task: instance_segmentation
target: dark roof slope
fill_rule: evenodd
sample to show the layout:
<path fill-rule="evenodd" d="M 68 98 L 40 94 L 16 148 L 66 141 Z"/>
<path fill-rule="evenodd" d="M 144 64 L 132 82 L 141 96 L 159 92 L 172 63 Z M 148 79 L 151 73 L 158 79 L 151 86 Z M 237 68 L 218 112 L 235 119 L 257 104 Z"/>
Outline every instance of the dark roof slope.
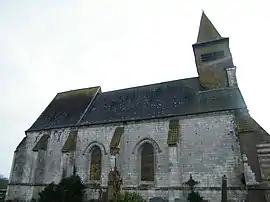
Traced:
<path fill-rule="evenodd" d="M 207 90 L 202 88 L 200 84 L 199 79 L 196 77 L 185 79 L 172 81 L 149 85 L 113 91 L 103 93 L 99 93 L 94 97 L 97 88 L 93 88 L 93 92 L 88 94 L 76 92 L 74 96 L 64 93 L 61 99 L 57 96 L 29 130 L 38 130 L 59 127 L 64 127 L 74 125 L 82 125 L 108 123 L 156 118 L 200 113 L 235 109 L 247 107 L 238 88 L 230 88 L 214 90 Z"/>
<path fill-rule="evenodd" d="M 101 87 L 91 87 L 93 88 L 88 88 L 71 91 L 66 92 L 58 93 L 52 101 L 35 122 L 28 130 L 29 131 L 39 130 L 52 128 L 59 127 L 66 127 L 76 125 L 86 111 L 92 101 L 100 88 Z"/>
<path fill-rule="evenodd" d="M 200 85 L 198 78 L 188 78 L 190 79 L 177 80 L 145 86 L 126 89 L 99 94 L 79 124 L 90 124 L 105 123 L 126 121 L 147 119 L 172 116 L 177 115 L 184 115 L 233 109 L 246 107 L 244 101 L 238 88 L 230 88 L 208 91 L 204 91 Z"/>

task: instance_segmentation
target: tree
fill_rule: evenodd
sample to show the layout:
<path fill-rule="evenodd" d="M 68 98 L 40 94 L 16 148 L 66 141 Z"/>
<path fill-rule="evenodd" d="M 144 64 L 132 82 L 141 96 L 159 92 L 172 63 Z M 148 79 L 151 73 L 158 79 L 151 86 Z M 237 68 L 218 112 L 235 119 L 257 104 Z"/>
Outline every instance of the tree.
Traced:
<path fill-rule="evenodd" d="M 144 200 L 142 196 L 137 193 L 133 192 L 123 192 L 125 193 L 121 193 L 116 201 L 117 202 L 146 202 L 146 201 L 145 198 Z"/>

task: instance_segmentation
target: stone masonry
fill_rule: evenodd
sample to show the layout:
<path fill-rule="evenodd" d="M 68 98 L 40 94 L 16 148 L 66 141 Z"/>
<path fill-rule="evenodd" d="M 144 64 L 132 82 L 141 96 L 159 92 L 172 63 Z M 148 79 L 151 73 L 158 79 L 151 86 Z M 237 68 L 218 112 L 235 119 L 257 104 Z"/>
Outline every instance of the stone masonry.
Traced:
<path fill-rule="evenodd" d="M 121 140 L 119 160 L 123 182 L 123 189 L 137 191 L 144 195 L 148 199 L 158 196 L 168 198 L 172 201 L 177 198 L 184 198 L 182 184 L 189 179 L 190 173 L 195 180 L 200 182 L 198 189 L 204 197 L 210 201 L 218 201 L 221 197 L 221 177 L 225 174 L 228 178 L 228 186 L 233 189 L 229 195 L 229 199 L 245 200 L 246 193 L 241 182 L 241 177 L 244 169 L 240 150 L 240 146 L 237 140 L 234 117 L 233 113 L 229 112 L 213 113 L 197 116 L 179 117 L 179 122 L 181 126 L 180 136 L 180 140 L 176 147 L 169 147 L 166 143 L 169 119 L 150 121 L 146 121 L 138 123 L 131 123 L 124 125 L 125 130 Z M 23 197 L 27 199 L 36 198 L 40 187 L 31 185 L 44 185 L 53 181 L 57 184 L 61 179 L 62 173 L 65 168 L 71 175 L 73 166 L 67 166 L 70 161 L 75 163 L 77 172 L 85 184 L 91 184 L 89 177 L 90 161 L 89 152 L 93 146 L 100 146 L 102 153 L 102 177 L 100 182 L 103 187 L 106 187 L 108 182 L 108 174 L 111 167 L 110 162 L 109 144 L 115 129 L 118 125 L 105 125 L 102 127 L 86 127 L 78 128 L 78 137 L 76 151 L 73 157 L 64 155 L 61 150 L 68 136 L 69 129 L 51 130 L 47 150 L 42 153 L 45 162 L 40 162 L 37 158 L 37 154 L 31 150 L 35 145 L 36 138 L 41 137 L 40 133 L 29 133 L 26 138 L 27 150 L 24 155 L 26 160 L 23 171 L 22 180 L 18 182 L 15 178 L 11 178 L 11 184 L 8 188 L 14 191 L 9 191 L 7 199 Z M 155 181 L 148 190 L 140 190 L 140 164 L 138 150 L 143 142 L 149 142 L 155 147 Z M 40 164 L 45 167 L 39 169 L 38 175 L 43 179 L 38 181 L 35 177 L 37 173 L 36 167 Z M 20 189 L 21 185 L 24 189 Z"/>

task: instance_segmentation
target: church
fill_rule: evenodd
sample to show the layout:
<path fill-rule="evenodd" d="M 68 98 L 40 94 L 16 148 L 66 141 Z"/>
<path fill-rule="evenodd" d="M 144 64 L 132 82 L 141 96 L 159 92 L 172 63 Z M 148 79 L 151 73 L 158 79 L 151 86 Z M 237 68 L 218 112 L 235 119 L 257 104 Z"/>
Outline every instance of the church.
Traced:
<path fill-rule="evenodd" d="M 198 183 L 193 187 L 206 200 L 210 202 L 221 201 L 222 191 L 222 178 L 225 174 L 227 181 L 227 201 L 246 201 L 261 202 L 270 201 L 270 136 L 250 115 L 237 83 L 236 72 L 229 46 L 229 38 L 222 37 L 204 12 L 201 18 L 197 42 L 192 44 L 198 76 L 193 78 L 188 78 L 106 92 L 98 86 L 58 93 L 28 130 L 14 152 L 9 184 L 5 200 L 15 200 L 27 201 L 38 198 L 38 193 L 48 184 L 52 182 L 58 183 L 63 178 L 71 175 L 75 172 L 79 175 L 86 186 L 85 193 L 85 201 L 98 198 L 98 191 L 92 186 L 97 183 L 105 190 L 108 186 L 108 174 L 115 167 L 119 170 L 122 180 L 121 190 L 126 191 L 138 192 L 148 201 L 159 196 L 171 202 L 176 201 L 186 201 L 187 189 L 186 183 L 191 178 Z"/>

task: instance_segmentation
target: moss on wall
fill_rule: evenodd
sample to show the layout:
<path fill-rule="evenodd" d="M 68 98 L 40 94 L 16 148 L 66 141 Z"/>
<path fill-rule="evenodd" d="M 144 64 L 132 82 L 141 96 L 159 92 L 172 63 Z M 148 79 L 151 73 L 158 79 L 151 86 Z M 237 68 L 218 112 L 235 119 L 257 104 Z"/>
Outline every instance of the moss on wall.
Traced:
<path fill-rule="evenodd" d="M 167 140 L 167 144 L 170 146 L 176 145 L 179 141 L 180 132 L 179 127 L 180 127 L 179 122 L 179 120 L 170 120 L 169 127 L 168 137 Z"/>

